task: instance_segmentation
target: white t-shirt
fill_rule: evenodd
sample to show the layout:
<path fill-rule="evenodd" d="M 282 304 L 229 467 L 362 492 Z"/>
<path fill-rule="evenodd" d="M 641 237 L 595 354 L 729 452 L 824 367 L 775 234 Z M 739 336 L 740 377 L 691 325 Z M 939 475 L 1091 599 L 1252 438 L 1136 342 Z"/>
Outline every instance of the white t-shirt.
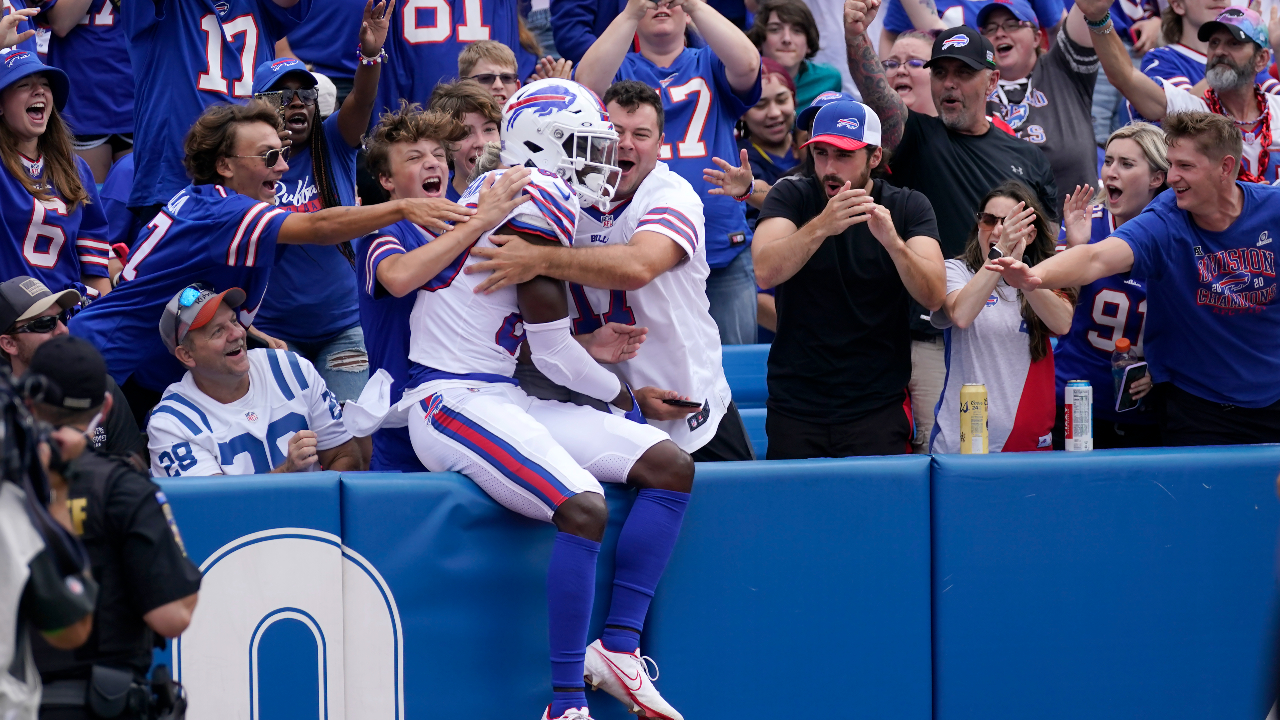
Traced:
<path fill-rule="evenodd" d="M 1203 98 L 1195 96 L 1162 78 L 1161 79 L 1166 95 L 1166 114 L 1172 114 L 1178 112 L 1210 112 L 1208 105 Z M 1242 132 L 1243 140 L 1243 151 L 1242 166 L 1253 172 L 1259 167 L 1258 159 L 1263 149 L 1258 136 L 1252 132 Z M 1266 150 L 1271 153 L 1276 153 L 1280 148 L 1280 95 L 1264 94 L 1271 119 L 1272 143 Z M 1267 175 L 1274 183 L 1280 161 L 1280 154 L 1270 160 Z"/>
<path fill-rule="evenodd" d="M 190 372 L 166 389 L 162 400 L 152 412 L 147 427 L 153 477 L 266 474 L 286 462 L 289 441 L 298 430 L 309 429 L 317 435 L 317 450 L 329 450 L 353 439 L 342 423 L 342 408 L 311 363 L 291 351 L 258 349 L 248 350 L 250 389 L 243 398 L 225 405 L 199 390 Z M 320 470 L 317 461 L 308 470 Z"/>
<path fill-rule="evenodd" d="M 603 290 L 570 285 L 574 333 L 591 332 L 605 322 L 620 322 L 649 328 L 646 340 L 635 358 L 609 367 L 634 389 L 651 386 L 678 392 L 702 404 L 704 409 L 681 420 L 649 422 L 667 433 L 687 453 L 702 448 L 714 435 L 732 397 L 723 371 L 719 331 L 707 308 L 706 281 L 709 271 L 704 244 L 703 204 L 689 183 L 659 161 L 631 198 L 606 212 L 587 207 L 580 215 L 573 245 L 578 248 L 626 244 L 636 232 L 655 232 L 675 242 L 686 256 L 674 266 L 637 291 Z"/>
<path fill-rule="evenodd" d="M 931 443 L 932 453 L 960 453 L 959 428 L 959 400 L 962 386 L 967 383 L 980 383 L 986 386 L 988 398 L 988 452 L 1001 452 L 1013 432 L 1025 439 L 1021 449 L 1051 448 L 1055 385 L 1051 355 L 1034 365 L 1031 361 L 1028 332 L 1021 313 L 1019 292 L 1001 280 L 972 324 L 964 329 L 953 327 L 943 311 L 933 313 L 933 325 L 946 330 L 946 382 L 937 408 Z M 976 275 L 961 258 L 945 261 L 947 276 L 947 294 L 960 290 Z M 1032 440 L 1031 447 L 1025 446 L 1027 437 Z M 1046 424 L 1043 406 L 1048 408 Z"/>

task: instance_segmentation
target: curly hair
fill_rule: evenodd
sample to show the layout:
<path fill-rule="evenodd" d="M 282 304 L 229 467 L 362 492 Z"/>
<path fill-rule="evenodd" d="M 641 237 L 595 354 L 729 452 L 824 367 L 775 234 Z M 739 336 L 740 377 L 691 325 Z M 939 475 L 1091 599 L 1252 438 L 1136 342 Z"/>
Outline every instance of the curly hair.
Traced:
<path fill-rule="evenodd" d="M 366 160 L 368 170 L 374 178 L 391 177 L 390 149 L 392 145 L 400 143 L 412 144 L 424 140 L 435 141 L 448 149 L 450 144 L 464 139 L 468 132 L 466 127 L 452 114 L 434 110 L 424 112 L 418 104 L 411 104 L 402 99 L 396 112 L 383 113 L 378 123 L 365 138 Z"/>
<path fill-rule="evenodd" d="M 217 170 L 217 164 L 220 159 L 231 156 L 234 151 L 239 126 L 250 123 L 260 122 L 268 125 L 278 132 L 283 129 L 283 122 L 277 110 L 265 102 L 254 100 L 245 105 L 220 104 L 207 108 L 191 127 L 184 140 L 184 167 L 195 184 L 220 184 L 223 179 Z"/>

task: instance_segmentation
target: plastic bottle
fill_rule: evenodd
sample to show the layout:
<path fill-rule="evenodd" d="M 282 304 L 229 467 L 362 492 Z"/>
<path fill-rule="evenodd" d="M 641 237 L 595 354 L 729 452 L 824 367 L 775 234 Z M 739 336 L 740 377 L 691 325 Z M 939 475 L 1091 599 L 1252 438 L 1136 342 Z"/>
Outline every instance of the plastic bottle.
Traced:
<path fill-rule="evenodd" d="M 1122 337 L 1115 341 L 1115 349 L 1112 355 L 1111 361 L 1113 381 L 1116 397 L 1120 395 L 1125 370 L 1128 366 L 1141 361 L 1128 339 Z"/>

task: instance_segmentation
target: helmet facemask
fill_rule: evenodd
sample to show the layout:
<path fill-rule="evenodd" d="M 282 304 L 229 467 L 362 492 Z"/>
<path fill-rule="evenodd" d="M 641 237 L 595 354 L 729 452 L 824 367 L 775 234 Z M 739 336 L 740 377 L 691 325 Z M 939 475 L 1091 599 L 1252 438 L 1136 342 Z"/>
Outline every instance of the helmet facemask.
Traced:
<path fill-rule="evenodd" d="M 571 132 L 562 144 L 566 158 L 560 162 L 560 169 L 568 171 L 569 177 L 564 178 L 573 185 L 586 204 L 595 206 L 602 210 L 606 209 L 620 181 L 621 170 L 617 164 L 617 152 L 618 142 L 616 134 L 592 130 L 579 129 Z"/>

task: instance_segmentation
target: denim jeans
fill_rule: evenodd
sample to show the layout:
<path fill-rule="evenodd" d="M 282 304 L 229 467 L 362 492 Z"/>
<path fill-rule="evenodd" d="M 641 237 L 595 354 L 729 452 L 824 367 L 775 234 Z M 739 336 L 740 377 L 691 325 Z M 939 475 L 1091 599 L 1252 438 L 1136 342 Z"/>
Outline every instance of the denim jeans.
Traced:
<path fill-rule="evenodd" d="M 749 245 L 743 250 L 727 266 L 720 268 L 712 268 L 706 282 L 706 291 L 710 305 L 710 313 L 718 327 L 722 345 L 752 344 L 756 342 L 757 314 L 757 291 L 751 255 L 751 249 Z"/>
<path fill-rule="evenodd" d="M 538 41 L 544 57 L 549 55 L 557 60 L 561 57 L 556 48 L 551 23 L 551 15 L 549 9 L 531 10 L 526 18 L 526 25 Z"/>
<path fill-rule="evenodd" d="M 285 340 L 290 349 L 311 361 L 329 389 L 340 402 L 357 399 L 368 379 L 368 360 L 361 325 L 355 325 L 326 340 L 308 342 Z"/>

